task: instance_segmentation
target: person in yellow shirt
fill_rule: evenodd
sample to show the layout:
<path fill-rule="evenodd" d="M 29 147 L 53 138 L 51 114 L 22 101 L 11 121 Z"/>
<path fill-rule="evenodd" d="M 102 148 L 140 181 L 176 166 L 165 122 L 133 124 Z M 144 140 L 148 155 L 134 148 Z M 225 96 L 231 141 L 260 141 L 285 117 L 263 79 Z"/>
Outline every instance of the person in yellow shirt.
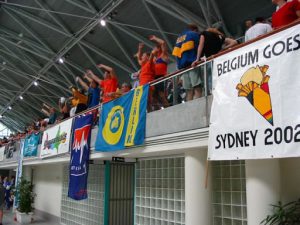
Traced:
<path fill-rule="evenodd" d="M 76 108 L 75 110 L 75 114 L 79 113 L 87 109 L 87 105 L 88 97 L 82 93 L 76 88 L 72 86 L 73 87 L 70 87 L 73 96 L 70 99 L 73 111 L 74 111 L 74 108 Z M 70 116 L 72 116 L 71 113 L 70 111 Z"/>

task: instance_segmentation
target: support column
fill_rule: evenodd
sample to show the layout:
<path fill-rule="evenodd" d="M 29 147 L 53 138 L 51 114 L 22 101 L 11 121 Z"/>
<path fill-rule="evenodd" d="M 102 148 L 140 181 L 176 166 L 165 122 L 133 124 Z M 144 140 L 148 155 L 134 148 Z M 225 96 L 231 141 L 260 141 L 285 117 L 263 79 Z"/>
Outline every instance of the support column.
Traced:
<path fill-rule="evenodd" d="M 248 225 L 258 225 L 265 217 L 271 213 L 272 208 L 269 204 L 276 204 L 280 199 L 280 165 L 278 159 L 270 159 L 266 160 L 246 160 L 246 182 L 247 204 L 247 209 Z"/>
<path fill-rule="evenodd" d="M 211 203 L 210 184 L 206 190 L 205 186 L 206 172 L 206 168 L 207 150 L 198 150 L 190 151 L 185 153 L 185 225 L 205 224 L 207 225 L 211 224 Z"/>

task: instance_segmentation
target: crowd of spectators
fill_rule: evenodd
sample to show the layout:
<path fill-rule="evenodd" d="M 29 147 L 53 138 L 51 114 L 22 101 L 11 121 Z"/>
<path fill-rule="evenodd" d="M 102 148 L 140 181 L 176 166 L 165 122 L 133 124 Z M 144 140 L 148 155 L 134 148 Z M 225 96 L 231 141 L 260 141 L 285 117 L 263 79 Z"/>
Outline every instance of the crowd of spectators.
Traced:
<path fill-rule="evenodd" d="M 28 134 L 35 132 L 43 131 L 49 126 L 96 106 L 100 103 L 106 103 L 125 94 L 137 86 L 146 84 L 162 78 L 164 81 L 151 86 L 149 95 L 148 112 L 159 109 L 165 108 L 172 105 L 174 99 L 178 102 L 188 101 L 203 96 L 203 68 L 199 67 L 182 74 L 181 78 L 176 81 L 169 79 L 163 79 L 168 73 L 168 65 L 170 61 L 170 57 L 166 43 L 164 40 L 154 35 L 150 35 L 148 39 L 154 43 L 154 48 L 149 51 L 145 51 L 144 43 L 139 43 L 137 52 L 135 56 L 140 67 L 140 70 L 130 75 L 134 82 L 132 85 L 126 82 L 119 86 L 118 77 L 114 68 L 107 65 L 101 64 L 96 66 L 103 71 L 103 78 L 101 78 L 88 68 L 82 76 L 75 77 L 77 84 L 70 87 L 71 96 L 67 96 L 61 97 L 55 107 L 44 104 L 41 110 L 45 117 L 38 119 L 25 129 L 24 133 L 18 133 L 7 138 L 0 139 L 0 146 L 5 144 L 12 140 L 23 138 Z M 208 28 L 200 33 L 196 24 L 189 24 L 187 28 L 178 37 L 175 45 L 172 54 L 176 59 L 177 69 L 181 70 L 191 67 L 195 67 L 200 62 L 224 50 L 239 44 L 239 41 L 229 37 L 226 37 L 224 33 L 216 28 Z M 246 32 L 245 37 L 246 42 L 286 25 L 294 21 L 300 17 L 300 0 L 271 0 L 278 7 L 272 16 L 271 21 L 266 20 L 260 16 L 254 20 L 250 19 L 245 21 Z M 209 78 L 208 83 L 209 88 L 211 88 L 211 81 Z M 174 88 L 178 94 L 174 96 Z M 96 116 L 97 110 L 93 110 Z"/>

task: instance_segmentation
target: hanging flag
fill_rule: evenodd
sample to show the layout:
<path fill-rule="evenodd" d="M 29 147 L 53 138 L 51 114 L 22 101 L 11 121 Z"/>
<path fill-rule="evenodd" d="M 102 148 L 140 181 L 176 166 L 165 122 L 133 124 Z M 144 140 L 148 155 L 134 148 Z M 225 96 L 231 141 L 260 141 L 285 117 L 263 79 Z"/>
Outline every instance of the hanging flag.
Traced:
<path fill-rule="evenodd" d="M 70 146 L 71 132 L 72 130 L 73 118 L 66 120 L 44 131 L 42 141 L 40 156 L 43 158 L 48 157 L 52 157 L 59 154 L 65 154 L 69 152 Z"/>
<path fill-rule="evenodd" d="M 18 164 L 16 172 L 15 183 L 15 187 L 18 187 L 19 184 L 21 179 L 23 170 L 22 171 L 23 161 L 23 156 L 25 144 L 25 140 L 23 139 L 22 139 L 20 141 L 20 153 L 18 159 Z M 14 209 L 17 209 L 19 206 L 20 197 L 19 193 L 18 188 L 16 188 L 14 201 L 13 206 Z"/>
<path fill-rule="evenodd" d="M 24 144 L 24 149 L 23 153 L 24 157 L 33 157 L 37 156 L 37 152 L 41 134 L 39 132 L 37 133 L 33 133 L 30 135 L 26 137 Z"/>
<path fill-rule="evenodd" d="M 73 134 L 71 150 L 70 164 L 69 185 L 68 197 L 69 197 L 75 200 L 81 200 L 87 198 L 87 187 L 88 169 L 88 165 L 90 149 L 90 139 L 93 120 L 93 114 L 88 114 L 86 115 L 80 116 L 76 118 L 74 123 L 73 130 Z"/>
<path fill-rule="evenodd" d="M 149 89 L 149 85 L 143 85 L 145 86 L 140 86 L 121 97 L 113 101 L 107 103 L 103 105 L 102 110 L 101 117 L 99 123 L 99 129 L 96 142 L 96 151 L 110 151 L 121 150 L 128 146 L 140 145 L 144 143 L 145 136 L 146 114 L 147 102 Z"/>

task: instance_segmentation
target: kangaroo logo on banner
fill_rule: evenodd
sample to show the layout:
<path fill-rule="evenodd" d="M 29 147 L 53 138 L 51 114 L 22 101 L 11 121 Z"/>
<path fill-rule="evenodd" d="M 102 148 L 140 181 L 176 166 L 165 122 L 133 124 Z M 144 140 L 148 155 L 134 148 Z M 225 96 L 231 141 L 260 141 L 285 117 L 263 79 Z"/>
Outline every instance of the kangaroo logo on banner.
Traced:
<path fill-rule="evenodd" d="M 96 151 L 110 151 L 121 150 L 128 146 L 139 145 L 144 143 L 145 133 L 146 115 L 147 101 L 148 97 L 149 85 L 143 85 L 145 86 L 140 86 L 121 97 L 113 101 L 107 103 L 103 105 L 102 110 L 101 117 L 99 123 L 99 129 L 96 142 Z"/>
<path fill-rule="evenodd" d="M 91 131 L 93 120 L 93 114 L 86 114 L 88 115 L 76 117 L 73 128 L 73 134 L 71 150 L 70 165 L 69 183 L 69 187 L 68 196 L 75 200 L 81 200 L 87 198 L 87 186 L 88 170 L 88 166 L 90 150 L 90 141 Z"/>

